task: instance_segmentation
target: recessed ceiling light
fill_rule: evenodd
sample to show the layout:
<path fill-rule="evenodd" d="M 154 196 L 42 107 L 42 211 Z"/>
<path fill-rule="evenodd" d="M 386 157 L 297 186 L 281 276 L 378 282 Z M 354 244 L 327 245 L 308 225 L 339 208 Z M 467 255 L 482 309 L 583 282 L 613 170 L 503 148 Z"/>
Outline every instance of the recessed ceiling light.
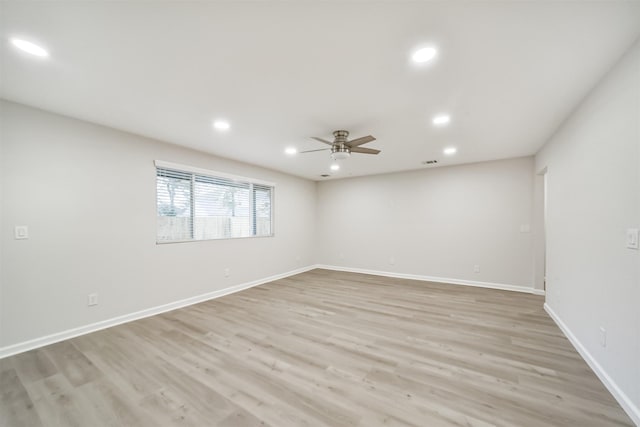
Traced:
<path fill-rule="evenodd" d="M 294 147 L 289 147 L 285 149 L 285 153 L 288 155 L 295 155 L 297 153 L 297 149 Z"/>
<path fill-rule="evenodd" d="M 225 131 L 230 129 L 230 124 L 228 121 L 224 120 L 215 120 L 213 124 L 214 128 L 221 131 Z"/>
<path fill-rule="evenodd" d="M 446 155 L 452 155 L 456 153 L 457 152 L 457 148 L 453 147 L 448 147 L 444 149 L 443 152 Z"/>
<path fill-rule="evenodd" d="M 437 126 L 444 126 L 449 124 L 451 120 L 450 116 L 446 114 L 441 114 L 436 116 L 432 119 L 432 123 Z"/>
<path fill-rule="evenodd" d="M 331 165 L 330 169 L 334 171 L 336 171 L 340 169 L 340 166 L 337 164 L 335 163 Z"/>
<path fill-rule="evenodd" d="M 428 47 L 422 48 L 414 52 L 412 56 L 412 60 L 416 63 L 424 63 L 429 61 L 433 59 L 437 54 L 437 50 L 432 47 Z"/>
<path fill-rule="evenodd" d="M 19 49 L 30 54 L 41 57 L 48 57 L 49 55 L 48 51 L 41 47 L 31 42 L 22 39 L 12 38 L 11 41 L 12 44 Z"/>

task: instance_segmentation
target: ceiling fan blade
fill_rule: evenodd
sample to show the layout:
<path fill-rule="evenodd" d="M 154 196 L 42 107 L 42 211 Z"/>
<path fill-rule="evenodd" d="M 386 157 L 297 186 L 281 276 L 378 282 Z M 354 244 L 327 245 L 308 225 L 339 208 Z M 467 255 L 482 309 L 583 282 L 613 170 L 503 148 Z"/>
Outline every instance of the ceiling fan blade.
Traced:
<path fill-rule="evenodd" d="M 330 150 L 330 148 L 327 148 L 323 149 L 318 149 L 312 150 L 300 151 L 299 154 L 306 153 L 321 151 L 325 151 Z"/>
<path fill-rule="evenodd" d="M 356 147 L 360 145 L 362 145 L 375 140 L 376 138 L 370 135 L 346 142 L 345 146 L 346 145 L 350 147 Z"/>
<path fill-rule="evenodd" d="M 381 150 L 366 148 L 359 147 L 355 147 L 350 149 L 351 152 L 354 153 L 373 154 L 377 154 L 381 152 Z"/>
<path fill-rule="evenodd" d="M 315 140 L 329 145 L 333 145 L 333 143 L 317 137 L 310 137 Z"/>

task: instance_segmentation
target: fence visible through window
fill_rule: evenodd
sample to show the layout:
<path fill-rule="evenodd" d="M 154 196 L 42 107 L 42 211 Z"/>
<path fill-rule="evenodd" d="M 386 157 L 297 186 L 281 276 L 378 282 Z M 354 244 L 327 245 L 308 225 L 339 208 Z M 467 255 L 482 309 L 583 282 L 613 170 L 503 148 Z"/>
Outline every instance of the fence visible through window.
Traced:
<path fill-rule="evenodd" d="M 164 243 L 182 241 L 268 236 L 273 235 L 273 199 L 274 187 L 260 183 L 223 176 L 216 176 L 214 171 L 212 175 L 156 166 L 157 217 L 157 243 Z"/>

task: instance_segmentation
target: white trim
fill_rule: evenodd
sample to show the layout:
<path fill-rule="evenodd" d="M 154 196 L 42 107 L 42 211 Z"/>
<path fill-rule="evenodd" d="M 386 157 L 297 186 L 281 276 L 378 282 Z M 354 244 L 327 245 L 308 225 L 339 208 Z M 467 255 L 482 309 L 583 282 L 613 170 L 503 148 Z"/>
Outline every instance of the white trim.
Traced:
<path fill-rule="evenodd" d="M 459 279 L 448 278 L 420 275 L 382 271 L 327 265 L 317 265 L 316 268 L 326 269 L 330 270 L 360 273 L 380 276 L 433 282 L 469 286 L 529 293 L 539 295 L 544 295 L 544 291 L 530 287 L 516 285 L 474 281 Z"/>
<path fill-rule="evenodd" d="M 204 175 L 212 177 L 226 178 L 235 181 L 248 182 L 273 187 L 277 185 L 274 183 L 252 178 L 235 175 L 186 165 L 175 163 L 158 160 L 154 160 L 155 168 L 165 168 L 173 170 L 181 171 Z"/>
<path fill-rule="evenodd" d="M 640 408 L 634 404 L 632 400 L 615 382 L 607 373 L 604 369 L 591 354 L 547 303 L 544 303 L 545 310 L 572 344 L 577 351 L 582 357 L 605 386 L 636 425 L 640 426 Z"/>
<path fill-rule="evenodd" d="M 308 271 L 316 268 L 315 264 L 306 267 L 240 284 L 177 301 L 109 319 L 60 332 L 0 348 L 0 359 L 58 342 L 104 329 L 125 323 L 170 311 L 227 295 L 270 282 Z"/>

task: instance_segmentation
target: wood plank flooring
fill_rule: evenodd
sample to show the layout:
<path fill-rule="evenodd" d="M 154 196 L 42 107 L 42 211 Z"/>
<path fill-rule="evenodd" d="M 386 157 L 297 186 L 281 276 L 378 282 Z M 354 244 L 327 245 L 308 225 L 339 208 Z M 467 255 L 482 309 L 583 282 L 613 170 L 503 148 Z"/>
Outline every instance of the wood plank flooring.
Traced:
<path fill-rule="evenodd" d="M 101 331 L 0 360 L 0 426 L 31 426 L 208 426 L 231 427 L 256 426 L 598 426 L 633 426 L 631 421 L 542 309 L 543 297 L 519 293 L 321 270 L 315 270 L 207 302 Z"/>

